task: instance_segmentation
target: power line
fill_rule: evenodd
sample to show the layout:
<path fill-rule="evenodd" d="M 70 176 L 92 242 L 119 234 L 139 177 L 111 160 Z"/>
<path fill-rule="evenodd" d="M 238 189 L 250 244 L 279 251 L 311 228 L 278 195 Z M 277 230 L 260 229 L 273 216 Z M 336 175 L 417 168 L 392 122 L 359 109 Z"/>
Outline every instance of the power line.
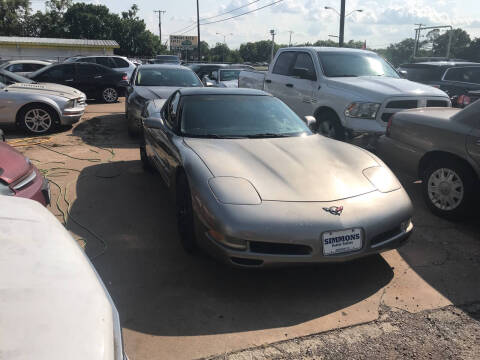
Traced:
<path fill-rule="evenodd" d="M 272 6 L 281 2 L 285 0 L 278 0 L 271 3 L 255 9 L 241 14 L 230 17 L 223 19 L 215 21 L 204 23 L 199 25 L 207 25 L 221 22 L 236 18 L 241 16 L 255 12 L 263 9 L 267 7 Z"/>

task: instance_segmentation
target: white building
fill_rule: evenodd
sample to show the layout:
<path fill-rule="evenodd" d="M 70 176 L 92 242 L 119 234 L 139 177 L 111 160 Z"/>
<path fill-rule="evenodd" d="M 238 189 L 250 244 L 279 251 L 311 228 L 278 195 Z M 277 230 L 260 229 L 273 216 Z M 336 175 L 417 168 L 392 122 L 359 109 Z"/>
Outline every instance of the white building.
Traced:
<path fill-rule="evenodd" d="M 50 59 L 60 61 L 68 57 L 78 55 L 112 55 L 114 49 L 119 47 L 118 43 L 113 40 L 66 39 L 52 38 L 20 37 L 0 36 L 0 58 L 9 60 L 14 59 Z"/>

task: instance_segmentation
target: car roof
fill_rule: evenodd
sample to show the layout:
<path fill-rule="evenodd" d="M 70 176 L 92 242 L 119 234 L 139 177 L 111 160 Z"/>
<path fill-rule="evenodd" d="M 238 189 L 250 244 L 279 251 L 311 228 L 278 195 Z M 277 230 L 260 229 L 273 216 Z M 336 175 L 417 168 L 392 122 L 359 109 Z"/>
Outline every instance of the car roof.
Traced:
<path fill-rule="evenodd" d="M 311 50 L 318 52 L 328 52 L 349 53 L 359 53 L 363 54 L 367 53 L 372 54 L 376 54 L 375 52 L 367 50 L 359 49 L 348 48 L 330 47 L 305 46 L 303 47 L 292 47 L 282 48 L 279 50 L 283 50 L 287 51 L 292 50 L 292 51 Z"/>
<path fill-rule="evenodd" d="M 263 96 L 272 96 L 264 91 L 254 89 L 240 88 L 226 88 L 204 87 L 192 87 L 190 88 L 182 88 L 178 90 L 182 96 L 208 95 L 240 95 Z"/>
<path fill-rule="evenodd" d="M 158 64 L 143 64 L 138 66 L 139 69 L 144 68 L 148 68 L 173 69 L 178 69 L 191 70 L 190 68 L 182 65 L 176 64 L 160 63 L 156 63 Z"/>
<path fill-rule="evenodd" d="M 37 64 L 51 64 L 50 62 L 42 60 L 10 60 L 1 65 L 10 64 L 26 63 Z"/>
<path fill-rule="evenodd" d="M 400 67 L 420 67 L 418 68 L 425 67 L 445 67 L 466 66 L 480 66 L 480 63 L 464 61 L 428 61 L 429 62 L 409 63 L 400 65 Z"/>

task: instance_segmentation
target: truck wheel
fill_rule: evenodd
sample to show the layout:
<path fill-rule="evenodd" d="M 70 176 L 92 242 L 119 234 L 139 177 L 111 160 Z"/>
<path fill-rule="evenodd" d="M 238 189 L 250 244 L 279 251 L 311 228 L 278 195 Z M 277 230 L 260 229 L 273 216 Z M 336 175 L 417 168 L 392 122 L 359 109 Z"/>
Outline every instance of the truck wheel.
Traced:
<path fill-rule="evenodd" d="M 444 159 L 432 163 L 425 171 L 423 177 L 423 193 L 426 204 L 434 214 L 449 219 L 455 220 L 467 215 L 472 206 L 475 196 L 474 190 L 475 188 L 475 175 L 468 166 L 458 161 L 451 159 Z"/>
<path fill-rule="evenodd" d="M 317 123 L 317 133 L 318 133 L 326 137 L 342 141 L 345 140 L 345 130 L 341 124 L 338 118 L 335 113 L 329 112 L 322 112 L 316 115 Z"/>

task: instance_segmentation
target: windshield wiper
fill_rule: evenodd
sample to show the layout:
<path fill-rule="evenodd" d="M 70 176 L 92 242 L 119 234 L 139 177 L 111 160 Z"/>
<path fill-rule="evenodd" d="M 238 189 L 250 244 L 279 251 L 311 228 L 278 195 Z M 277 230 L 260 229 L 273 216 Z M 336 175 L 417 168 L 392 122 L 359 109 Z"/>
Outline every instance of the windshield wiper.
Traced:
<path fill-rule="evenodd" d="M 271 138 L 289 137 L 293 136 L 290 134 L 286 134 L 270 133 L 259 133 L 261 134 L 256 134 L 248 135 L 245 137 L 252 138 Z"/>
<path fill-rule="evenodd" d="M 247 138 L 244 136 L 227 135 L 209 134 L 184 134 L 182 135 L 186 137 L 199 138 L 205 138 L 224 139 L 236 139 Z"/>
<path fill-rule="evenodd" d="M 333 75 L 332 77 L 358 77 L 358 75 L 350 74 L 341 74 L 337 75 Z"/>

